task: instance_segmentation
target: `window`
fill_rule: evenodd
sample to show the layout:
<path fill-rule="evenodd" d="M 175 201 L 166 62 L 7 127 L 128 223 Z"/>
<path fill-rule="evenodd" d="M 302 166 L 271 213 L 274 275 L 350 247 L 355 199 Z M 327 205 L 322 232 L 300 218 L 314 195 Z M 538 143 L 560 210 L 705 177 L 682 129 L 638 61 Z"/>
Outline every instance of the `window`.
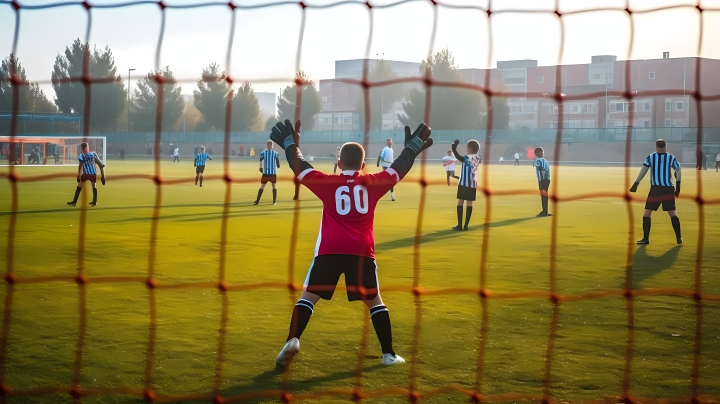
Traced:
<path fill-rule="evenodd" d="M 544 83 L 544 76 L 537 76 L 537 83 Z"/>
<path fill-rule="evenodd" d="M 575 113 L 579 112 L 579 108 L 578 105 L 572 105 L 570 108 L 570 112 L 574 112 Z"/>
<path fill-rule="evenodd" d="M 524 112 L 527 113 L 534 113 L 535 111 L 534 105 L 524 105 L 523 108 Z"/>
<path fill-rule="evenodd" d="M 648 102 L 638 102 L 637 105 L 637 111 L 650 111 L 650 103 Z"/>
<path fill-rule="evenodd" d="M 601 79 L 601 75 L 599 74 L 592 74 L 592 79 Z"/>
<path fill-rule="evenodd" d="M 684 121 L 681 119 L 677 120 L 673 120 L 673 126 L 676 127 L 680 127 L 684 126 Z"/>
<path fill-rule="evenodd" d="M 328 100 L 328 96 L 324 96 L 322 97 L 322 101 L 323 101 L 327 102 Z"/>
<path fill-rule="evenodd" d="M 581 113 L 595 113 L 596 111 L 596 105 L 594 104 L 582 104 L 581 109 Z"/>
<path fill-rule="evenodd" d="M 516 114 L 522 113 L 522 106 L 511 106 L 511 113 L 518 113 Z"/>
<path fill-rule="evenodd" d="M 593 120 L 583 120 L 582 123 L 582 127 L 587 128 L 594 128 L 595 126 L 595 121 Z"/>
<path fill-rule="evenodd" d="M 684 105 L 684 103 L 682 102 L 677 102 L 676 105 L 676 110 L 679 111 L 683 111 Z"/>
<path fill-rule="evenodd" d="M 652 71 L 650 72 L 649 73 L 648 78 L 651 79 L 655 79 L 655 73 L 656 72 Z"/>
<path fill-rule="evenodd" d="M 666 126 L 664 127 L 670 127 L 671 125 L 671 120 L 669 119 L 665 119 L 664 125 Z"/>
<path fill-rule="evenodd" d="M 612 103 L 610 106 L 610 112 L 625 112 L 629 111 L 628 104 L 628 103 L 624 102 L 626 103 Z"/>
<path fill-rule="evenodd" d="M 668 100 L 666 100 L 665 105 L 665 111 L 672 111 L 672 103 Z"/>

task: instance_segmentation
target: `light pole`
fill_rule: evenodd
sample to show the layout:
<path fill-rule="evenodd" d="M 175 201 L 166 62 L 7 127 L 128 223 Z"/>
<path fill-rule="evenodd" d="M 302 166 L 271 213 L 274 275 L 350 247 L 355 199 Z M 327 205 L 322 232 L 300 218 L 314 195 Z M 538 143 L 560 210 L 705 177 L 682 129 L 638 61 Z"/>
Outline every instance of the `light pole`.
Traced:
<path fill-rule="evenodd" d="M 380 122 L 379 129 L 381 133 L 381 135 L 383 130 L 384 112 L 384 86 L 381 86 L 381 107 Z M 382 53 L 382 57 L 380 57 L 380 61 L 384 59 L 384 53 Z M 377 57 L 381 54 L 376 53 L 376 57 Z M 376 70 L 378 67 L 376 63 L 376 65 Z"/>
<path fill-rule="evenodd" d="M 129 69 L 128 72 L 128 91 L 127 110 L 127 132 L 129 132 L 129 113 L 130 95 L 130 77 L 131 71 L 137 70 L 135 69 Z"/>

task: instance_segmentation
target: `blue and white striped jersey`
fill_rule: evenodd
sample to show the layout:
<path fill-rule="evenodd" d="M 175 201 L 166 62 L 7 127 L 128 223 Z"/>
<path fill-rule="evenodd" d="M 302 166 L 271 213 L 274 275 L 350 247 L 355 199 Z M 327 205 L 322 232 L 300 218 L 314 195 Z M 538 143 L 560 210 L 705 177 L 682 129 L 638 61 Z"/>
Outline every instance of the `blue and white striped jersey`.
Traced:
<path fill-rule="evenodd" d="M 550 180 L 550 171 L 549 164 L 546 159 L 542 158 L 537 158 L 534 164 L 538 181 L 539 182 L 543 180 Z"/>
<path fill-rule="evenodd" d="M 195 161 L 195 165 L 198 166 L 204 166 L 206 163 L 206 159 L 212 160 L 212 157 L 209 156 L 207 152 L 201 152 L 196 155 Z"/>
<path fill-rule="evenodd" d="M 462 163 L 461 173 L 459 183 L 459 185 L 472 188 L 477 188 L 477 169 L 479 165 L 479 158 L 476 154 L 464 156 Z"/>
<path fill-rule="evenodd" d="M 98 155 L 94 152 L 88 152 L 90 153 L 79 154 L 78 158 L 83 164 L 83 170 L 84 174 L 96 174 L 95 159 Z"/>
<path fill-rule="evenodd" d="M 651 175 L 651 185 L 666 186 L 674 186 L 670 168 L 677 170 L 680 166 L 676 158 L 671 153 L 659 153 L 655 152 L 648 156 L 643 164 L 645 167 L 649 167 Z"/>
<path fill-rule="evenodd" d="M 260 153 L 260 159 L 263 163 L 263 175 L 277 175 L 277 166 L 279 162 L 279 157 L 278 153 L 272 150 L 265 150 Z"/>

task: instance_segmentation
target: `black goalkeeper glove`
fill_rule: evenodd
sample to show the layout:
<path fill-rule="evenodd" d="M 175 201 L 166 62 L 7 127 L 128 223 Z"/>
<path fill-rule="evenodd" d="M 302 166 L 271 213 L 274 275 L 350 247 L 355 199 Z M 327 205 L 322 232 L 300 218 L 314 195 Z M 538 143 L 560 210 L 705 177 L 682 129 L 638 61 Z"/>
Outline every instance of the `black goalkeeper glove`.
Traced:
<path fill-rule="evenodd" d="M 259 168 L 259 171 L 264 174 L 263 172 L 263 168 Z"/>
<path fill-rule="evenodd" d="M 433 145 L 433 139 L 430 138 L 431 130 L 428 126 L 423 123 L 421 123 L 417 128 L 414 133 L 410 134 L 410 128 L 405 125 L 405 142 L 404 144 L 406 148 L 410 148 L 415 154 L 415 156 L 419 155 L 423 151 Z"/>
<path fill-rule="evenodd" d="M 675 191 L 675 196 L 678 197 L 679 197 L 680 193 L 680 181 L 677 181 L 677 183 Z"/>
<path fill-rule="evenodd" d="M 634 182 L 634 183 L 630 189 L 630 192 L 636 192 L 639 184 L 638 182 Z"/>
<path fill-rule="evenodd" d="M 270 136 L 270 139 L 279 145 L 284 150 L 292 144 L 299 146 L 300 132 L 299 134 L 301 124 L 300 120 L 296 121 L 295 128 L 293 126 L 290 120 L 286 118 L 285 123 L 279 122 L 272 128 L 272 132 Z"/>

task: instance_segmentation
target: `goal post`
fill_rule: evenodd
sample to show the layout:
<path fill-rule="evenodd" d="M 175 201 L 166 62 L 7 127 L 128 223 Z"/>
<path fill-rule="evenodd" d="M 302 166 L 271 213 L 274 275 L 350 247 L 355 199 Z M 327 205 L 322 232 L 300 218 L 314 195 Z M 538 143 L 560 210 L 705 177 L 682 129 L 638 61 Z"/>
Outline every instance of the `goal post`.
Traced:
<path fill-rule="evenodd" d="M 6 137 L 0 136 L 0 166 L 17 165 L 31 166 L 38 165 L 57 166 L 68 165 L 77 166 L 79 153 L 81 155 L 80 143 L 88 142 L 89 150 L 96 153 L 103 164 L 106 164 L 107 141 L 105 136 L 92 136 L 88 137 L 76 136 L 22 136 Z"/>

